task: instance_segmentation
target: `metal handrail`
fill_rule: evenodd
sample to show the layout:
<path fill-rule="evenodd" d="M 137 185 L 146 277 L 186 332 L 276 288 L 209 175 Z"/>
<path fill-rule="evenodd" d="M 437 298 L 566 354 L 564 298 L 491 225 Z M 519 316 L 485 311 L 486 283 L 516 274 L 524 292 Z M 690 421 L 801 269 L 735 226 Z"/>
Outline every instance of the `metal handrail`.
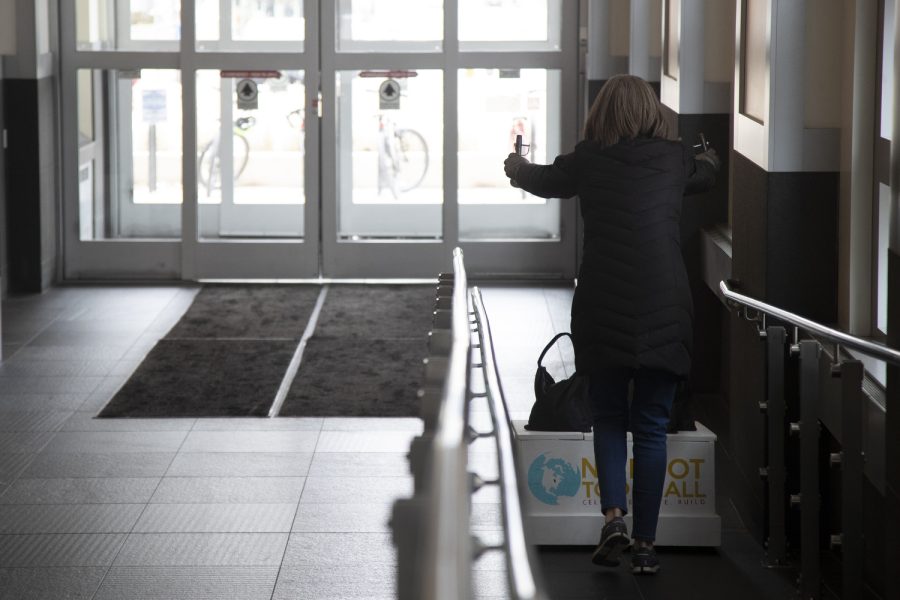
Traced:
<path fill-rule="evenodd" d="M 499 476 L 497 482 L 500 491 L 504 532 L 504 550 L 507 556 L 510 589 L 513 600 L 544 600 L 548 598 L 538 573 L 533 566 L 535 562 L 531 546 L 526 542 L 520 493 L 521 487 L 516 473 L 515 454 L 509 422 L 509 415 L 498 374 L 489 321 L 484 306 L 480 290 L 476 286 L 471 293 L 481 351 L 486 393 L 492 419 L 499 464 Z"/>
<path fill-rule="evenodd" d="M 462 249 L 456 248 L 453 253 L 454 281 L 452 295 L 451 326 L 451 346 L 433 443 L 432 467 L 430 481 L 431 499 L 426 527 L 422 597 L 435 600 L 456 600 L 469 596 L 472 547 L 470 535 L 460 536 L 460 523 L 469 523 L 469 500 L 460 487 L 468 485 L 467 467 L 466 416 L 471 342 L 467 293 L 467 278 L 464 266 Z"/>
<path fill-rule="evenodd" d="M 900 351 L 860 338 L 851 335 L 815 322 L 785 310 L 731 290 L 725 281 L 720 281 L 719 287 L 722 294 L 727 300 L 750 308 L 815 334 L 833 343 L 839 344 L 867 355 L 895 365 L 900 366 Z"/>

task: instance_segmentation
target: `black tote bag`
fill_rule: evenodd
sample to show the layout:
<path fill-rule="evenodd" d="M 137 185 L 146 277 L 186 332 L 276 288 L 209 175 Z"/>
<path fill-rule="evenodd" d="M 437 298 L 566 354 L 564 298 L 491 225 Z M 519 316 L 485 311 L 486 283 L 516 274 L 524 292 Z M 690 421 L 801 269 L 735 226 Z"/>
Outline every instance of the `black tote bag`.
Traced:
<path fill-rule="evenodd" d="M 576 374 L 557 383 L 541 363 L 549 349 L 562 337 L 566 336 L 571 339 L 571 333 L 560 333 L 551 340 L 540 354 L 534 382 L 535 400 L 525 429 L 532 431 L 567 431 L 590 432 L 592 428 L 592 422 L 588 394 L 588 378 Z"/>

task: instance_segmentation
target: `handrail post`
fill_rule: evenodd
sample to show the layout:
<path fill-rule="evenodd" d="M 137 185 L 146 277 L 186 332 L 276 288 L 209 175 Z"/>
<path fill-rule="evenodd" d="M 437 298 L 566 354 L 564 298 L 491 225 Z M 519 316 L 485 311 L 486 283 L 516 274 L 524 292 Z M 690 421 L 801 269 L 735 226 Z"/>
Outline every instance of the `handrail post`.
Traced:
<path fill-rule="evenodd" d="M 820 553 L 820 531 L 819 524 L 820 504 L 819 481 L 819 406 L 821 367 L 821 347 L 818 342 L 806 340 L 799 343 L 800 349 L 800 411 L 801 517 L 801 567 L 800 594 L 801 600 L 818 600 L 821 596 Z"/>
<path fill-rule="evenodd" d="M 862 528 L 864 459 L 862 446 L 863 428 L 863 410 L 862 385 L 864 370 L 861 361 L 847 360 L 840 365 L 842 422 L 841 493 L 841 518 L 842 598 L 862 598 L 862 587 L 864 544 Z"/>
<path fill-rule="evenodd" d="M 769 566 L 780 566 L 786 564 L 785 502 L 785 384 L 786 332 L 785 327 L 769 325 L 766 329 L 767 359 L 767 406 L 768 456 L 767 474 L 768 492 L 768 523 L 767 560 Z"/>

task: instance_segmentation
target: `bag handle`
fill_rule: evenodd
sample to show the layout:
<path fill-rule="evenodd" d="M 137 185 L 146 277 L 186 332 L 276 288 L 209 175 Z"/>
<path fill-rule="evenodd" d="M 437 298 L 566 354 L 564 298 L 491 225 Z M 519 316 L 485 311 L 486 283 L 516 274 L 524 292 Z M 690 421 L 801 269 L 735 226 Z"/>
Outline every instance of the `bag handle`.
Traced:
<path fill-rule="evenodd" d="M 538 359 L 538 367 L 542 367 L 542 362 L 545 355 L 554 344 L 561 338 L 565 336 L 570 337 L 568 338 L 573 339 L 571 333 L 567 332 L 563 332 L 554 336 L 551 340 L 545 347 L 541 353 Z"/>

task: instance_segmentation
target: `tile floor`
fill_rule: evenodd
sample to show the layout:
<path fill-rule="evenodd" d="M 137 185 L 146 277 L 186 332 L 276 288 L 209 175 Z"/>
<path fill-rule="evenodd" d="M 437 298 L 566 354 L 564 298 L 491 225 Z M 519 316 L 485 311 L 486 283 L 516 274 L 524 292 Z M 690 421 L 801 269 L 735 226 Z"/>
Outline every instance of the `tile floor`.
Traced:
<path fill-rule="evenodd" d="M 387 521 L 393 501 L 412 492 L 405 455 L 411 439 L 421 431 L 420 420 L 331 418 L 98 420 L 93 418 L 150 350 L 186 310 L 198 288 L 193 286 L 56 287 L 43 295 L 11 298 L 3 303 L 3 362 L 0 366 L 0 599 L 187 599 L 364 598 L 372 600 L 394 598 L 395 560 Z M 567 330 L 571 291 L 565 288 L 492 286 L 482 291 L 492 324 L 503 385 L 514 418 L 527 418 L 531 403 L 534 360 L 555 331 Z M 554 598 L 667 598 L 664 581 L 641 583 L 625 573 L 601 573 L 589 566 L 585 549 L 543 549 L 541 558 Z M 733 524 L 725 538 L 729 549 L 695 558 L 690 552 L 672 554 L 673 571 L 721 570 L 720 592 L 728 588 L 727 572 L 746 573 L 761 554 L 728 506 L 727 494 L 721 494 L 725 521 Z M 499 504 L 495 490 L 484 489 L 473 497 L 472 527 L 486 542 L 499 541 Z M 475 565 L 476 596 L 480 598 L 507 597 L 502 556 L 489 553 Z M 484 478 L 496 473 L 490 440 L 478 440 L 471 449 L 471 464 Z M 564 344 L 550 353 L 546 363 L 555 375 L 565 375 L 572 362 L 571 348 Z M 489 422 L 485 406 L 473 406 L 476 426 Z"/>

